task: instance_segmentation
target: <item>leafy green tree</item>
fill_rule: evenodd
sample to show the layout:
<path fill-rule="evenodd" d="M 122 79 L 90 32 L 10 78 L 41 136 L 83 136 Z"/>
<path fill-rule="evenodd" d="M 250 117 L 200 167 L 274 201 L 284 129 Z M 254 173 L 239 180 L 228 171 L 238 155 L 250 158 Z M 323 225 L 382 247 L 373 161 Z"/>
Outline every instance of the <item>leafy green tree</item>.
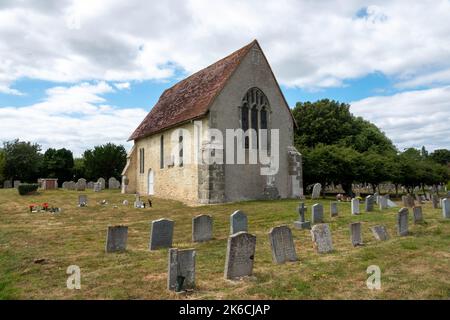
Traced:
<path fill-rule="evenodd" d="M 430 158 L 435 162 L 440 164 L 449 166 L 450 164 L 450 150 L 446 149 L 438 149 L 436 150 L 430 154 Z"/>
<path fill-rule="evenodd" d="M 5 181 L 4 170 L 6 160 L 5 157 L 5 152 L 0 147 L 0 183 L 3 183 L 4 179 Z"/>
<path fill-rule="evenodd" d="M 379 184 L 390 180 L 391 176 L 390 173 L 393 169 L 393 164 L 394 158 L 392 155 L 388 156 L 374 152 L 366 152 L 361 155 L 362 156 L 361 167 L 359 171 L 359 176 L 358 178 L 359 182 L 367 183 L 371 184 L 374 193 L 376 190 L 380 191 L 378 188 Z"/>
<path fill-rule="evenodd" d="M 73 175 L 73 170 L 74 164 L 73 155 L 71 151 L 64 148 L 56 150 L 57 149 L 50 148 L 44 153 L 42 165 L 41 173 L 43 177 L 55 178 L 59 179 L 60 183 L 71 180 Z"/>
<path fill-rule="evenodd" d="M 4 144 L 4 151 L 5 157 L 4 174 L 7 179 L 20 180 L 23 182 L 35 182 L 38 177 L 39 179 L 39 170 L 41 166 L 42 154 L 40 154 L 41 146 L 37 144 L 33 144 L 30 142 L 21 141 L 17 140 L 6 142 Z"/>
<path fill-rule="evenodd" d="M 79 179 L 79 178 L 83 178 L 87 177 L 84 162 L 84 158 L 76 158 L 74 159 L 73 174 L 73 180 L 75 181 Z"/>
<path fill-rule="evenodd" d="M 125 149 L 122 145 L 116 145 L 112 143 L 108 143 L 108 144 L 97 146 L 92 150 L 86 150 L 83 155 L 86 178 L 92 180 L 101 177 L 107 179 L 110 177 L 115 177 L 116 179 L 120 179 L 122 170 L 125 167 L 127 155 Z"/>

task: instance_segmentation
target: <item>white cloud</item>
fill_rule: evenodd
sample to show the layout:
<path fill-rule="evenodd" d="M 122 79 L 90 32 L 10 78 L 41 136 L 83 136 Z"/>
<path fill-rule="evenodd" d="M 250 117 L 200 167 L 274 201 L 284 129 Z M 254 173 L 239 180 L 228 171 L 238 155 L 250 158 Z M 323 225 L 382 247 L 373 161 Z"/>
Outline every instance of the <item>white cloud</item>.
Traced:
<path fill-rule="evenodd" d="M 42 102 L 23 107 L 6 107 L 0 108 L 0 118 L 2 122 L 0 129 L 0 136 L 3 141 L 12 140 L 18 137 L 22 140 L 36 142 L 42 145 L 44 150 L 50 147 L 55 148 L 69 148 L 77 155 L 81 155 L 83 151 L 94 146 L 110 142 L 125 145 L 128 149 L 131 144 L 125 142 L 132 132 L 148 112 L 140 108 L 121 109 L 104 104 L 105 99 L 100 95 L 114 91 L 106 82 L 100 82 L 95 84 L 83 83 L 69 87 L 55 87 L 46 91 L 47 95 L 46 99 Z"/>
<path fill-rule="evenodd" d="M 380 96 L 372 97 L 351 103 L 351 110 L 354 114 L 362 117 L 374 123 L 381 128 L 393 141 L 400 149 L 411 147 L 419 148 L 423 146 L 430 150 L 445 148 L 450 149 L 450 86 L 446 86 L 424 90 L 419 90 L 400 93 L 390 96 Z"/>
<path fill-rule="evenodd" d="M 123 82 L 121 83 L 115 83 L 114 85 L 117 89 L 122 90 L 126 89 L 130 89 L 130 83 L 128 82 Z"/>
<path fill-rule="evenodd" d="M 448 16 L 450 5 L 449 0 L 425 1 L 392 1 L 384 0 L 362 1 L 300 1 L 296 0 L 262 1 L 215 0 L 213 4 L 208 0 L 130 1 L 108 0 L 86 1 L 8 1 L 0 6 L 0 82 L 5 87 L 22 77 L 59 81 L 72 81 L 99 80 L 125 82 L 148 79 L 162 79 L 172 76 L 176 67 L 189 73 L 199 69 L 255 38 L 259 39 L 281 83 L 286 85 L 313 88 L 340 86 L 348 79 L 361 77 L 374 72 L 381 72 L 400 82 L 409 81 L 435 70 L 450 69 L 450 20 Z M 450 84 L 450 75 L 442 74 L 439 83 Z M 7 74 L 8 78 L 1 81 L 1 73 Z"/>

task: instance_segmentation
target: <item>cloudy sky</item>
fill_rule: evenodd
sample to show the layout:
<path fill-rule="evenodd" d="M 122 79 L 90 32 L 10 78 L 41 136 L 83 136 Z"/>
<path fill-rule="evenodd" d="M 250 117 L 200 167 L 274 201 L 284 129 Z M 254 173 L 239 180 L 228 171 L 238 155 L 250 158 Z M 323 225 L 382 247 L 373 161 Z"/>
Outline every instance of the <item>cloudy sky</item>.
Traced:
<path fill-rule="evenodd" d="M 0 142 L 17 138 L 40 143 L 44 147 L 68 147 L 78 155 L 86 149 L 109 141 L 130 146 L 125 141 L 156 101 L 163 90 L 190 74 L 212 63 L 257 38 L 273 68 L 291 107 L 298 101 L 328 98 L 350 103 L 352 112 L 377 124 L 400 148 L 425 146 L 430 150 L 450 147 L 450 0 L 416 1 L 346 1 L 278 0 L 270 1 L 198 0 L 142 1 L 126 0 L 0 0 Z"/>

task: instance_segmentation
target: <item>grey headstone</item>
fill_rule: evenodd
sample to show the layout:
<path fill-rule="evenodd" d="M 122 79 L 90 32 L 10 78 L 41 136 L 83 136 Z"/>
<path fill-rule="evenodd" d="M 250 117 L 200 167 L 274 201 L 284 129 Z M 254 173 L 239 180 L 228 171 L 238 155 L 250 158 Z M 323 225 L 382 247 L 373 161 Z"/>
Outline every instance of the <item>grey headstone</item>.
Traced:
<path fill-rule="evenodd" d="M 398 213 L 397 220 L 397 225 L 398 235 L 400 236 L 404 236 L 408 235 L 408 219 L 409 213 L 408 208 L 401 208 Z"/>
<path fill-rule="evenodd" d="M 426 196 L 426 200 L 430 201 L 431 200 L 431 196 L 429 192 L 428 192 L 424 195 Z"/>
<path fill-rule="evenodd" d="M 378 225 L 370 228 L 376 240 L 383 241 L 390 239 L 389 238 L 389 236 L 385 227 L 386 226 L 380 225 Z"/>
<path fill-rule="evenodd" d="M 213 220 L 211 216 L 209 215 L 201 215 L 194 217 L 192 220 L 192 240 L 193 242 L 197 242 L 208 241 L 212 239 L 213 231 Z"/>
<path fill-rule="evenodd" d="M 317 184 L 314 184 L 311 198 L 314 199 L 318 199 L 320 197 L 321 189 L 322 187 L 320 183 L 315 183 Z"/>
<path fill-rule="evenodd" d="M 351 223 L 350 225 L 351 241 L 353 246 L 359 246 L 363 245 L 361 227 L 361 223 L 359 222 L 355 222 L 357 223 Z"/>
<path fill-rule="evenodd" d="M 387 199 L 387 204 L 388 208 L 395 208 L 399 206 L 396 204 L 396 203 L 389 199 Z"/>
<path fill-rule="evenodd" d="M 367 195 L 365 199 L 365 212 L 370 212 L 374 210 L 374 196 L 370 195 Z"/>
<path fill-rule="evenodd" d="M 174 225 L 174 221 L 167 219 L 160 219 L 158 220 L 152 221 L 151 226 L 150 244 L 149 245 L 150 250 L 156 250 L 162 248 L 168 248 L 172 247 Z"/>
<path fill-rule="evenodd" d="M 127 246 L 128 231 L 128 227 L 126 226 L 109 226 L 107 232 L 106 246 L 105 250 L 107 253 L 119 251 L 125 251 Z"/>
<path fill-rule="evenodd" d="M 410 195 L 409 194 L 407 195 L 402 196 L 402 200 L 404 208 L 405 207 L 413 207 L 414 205 L 414 198 Z"/>
<path fill-rule="evenodd" d="M 359 203 L 359 199 L 353 198 L 351 201 L 351 211 L 352 215 L 359 215 L 360 213 Z"/>
<path fill-rule="evenodd" d="M 88 198 L 87 195 L 79 195 L 78 198 L 78 206 L 86 206 L 88 202 Z"/>
<path fill-rule="evenodd" d="M 312 242 L 313 240 L 314 246 L 318 253 L 327 253 L 333 251 L 333 247 L 331 233 L 330 229 L 328 225 L 329 224 L 317 224 L 319 225 L 314 225 L 311 230 Z"/>
<path fill-rule="evenodd" d="M 418 203 L 419 204 L 423 204 L 422 201 L 422 199 L 420 195 L 419 194 L 415 194 L 415 198 Z"/>
<path fill-rule="evenodd" d="M 68 183 L 70 182 L 65 181 L 64 183 L 63 181 L 62 188 L 64 189 L 68 189 Z"/>
<path fill-rule="evenodd" d="M 324 222 L 323 213 L 323 205 L 319 203 L 315 204 L 314 204 L 311 209 L 311 223 L 313 224 L 322 223 Z"/>
<path fill-rule="evenodd" d="M 100 192 L 102 190 L 101 185 L 101 183 L 97 182 L 95 184 L 94 182 L 93 191 L 96 192 Z"/>
<path fill-rule="evenodd" d="M 108 179 L 108 188 L 111 189 L 120 189 L 120 182 L 114 177 L 112 177 Z"/>
<path fill-rule="evenodd" d="M 190 249 L 180 250 L 176 248 L 170 248 L 168 256 L 168 275 L 167 286 L 168 290 L 175 291 L 183 291 L 187 289 L 194 289 L 195 285 L 195 263 L 196 253 L 195 249 Z"/>
<path fill-rule="evenodd" d="M 388 203 L 387 205 L 388 198 L 385 196 L 379 196 L 379 206 L 380 210 L 383 210 L 388 208 Z"/>
<path fill-rule="evenodd" d="M 234 234 L 243 231 L 247 232 L 248 230 L 248 222 L 247 217 L 244 212 L 243 212 L 239 210 L 236 211 L 230 215 L 230 234 Z"/>
<path fill-rule="evenodd" d="M 305 221 L 305 216 L 307 209 L 307 208 L 302 201 L 298 206 L 297 210 L 299 214 L 299 220 L 295 221 L 294 222 L 294 227 L 298 229 L 309 229 L 311 228 L 311 224 L 310 221 Z"/>
<path fill-rule="evenodd" d="M 94 182 L 91 181 L 87 183 L 86 188 L 89 189 L 94 189 Z"/>
<path fill-rule="evenodd" d="M 423 222 L 422 206 L 416 206 L 414 207 L 413 208 L 413 221 L 415 224 L 418 223 Z"/>
<path fill-rule="evenodd" d="M 330 216 L 333 217 L 338 216 L 338 203 L 336 202 L 330 202 Z"/>
<path fill-rule="evenodd" d="M 21 183 L 21 181 L 19 180 L 14 180 L 13 184 L 14 188 L 18 188 L 18 187 Z"/>
<path fill-rule="evenodd" d="M 287 261 L 297 261 L 297 257 L 294 243 L 291 231 L 289 227 L 285 226 L 279 226 L 271 229 L 269 233 L 269 239 L 272 251 L 272 256 L 275 263 L 281 264 Z"/>
<path fill-rule="evenodd" d="M 252 274 L 253 268 L 255 251 L 256 243 L 256 236 L 250 234 L 246 232 L 238 232 L 238 233 L 231 235 L 228 239 L 226 256 L 225 269 L 224 275 L 225 279 L 235 279 L 240 277 L 249 276 Z"/>
<path fill-rule="evenodd" d="M 379 204 L 379 193 L 375 192 L 373 196 L 377 205 Z"/>
<path fill-rule="evenodd" d="M 450 200 L 448 198 L 444 198 L 442 201 L 442 210 L 443 218 L 448 219 L 450 219 Z"/>
<path fill-rule="evenodd" d="M 71 182 L 68 182 L 67 186 L 68 190 L 75 190 L 76 188 L 76 183 L 73 181 L 69 181 Z"/>
<path fill-rule="evenodd" d="M 79 178 L 76 184 L 76 187 L 75 187 L 77 191 L 85 191 L 86 187 L 86 180 L 84 178 L 80 178 L 80 180 Z"/>
<path fill-rule="evenodd" d="M 98 179 L 97 182 L 100 183 L 101 186 L 101 190 L 105 189 L 106 182 L 104 178 L 103 179 L 102 177 Z"/>
<path fill-rule="evenodd" d="M 11 180 L 5 180 L 4 183 L 4 188 L 12 188 L 13 185 Z"/>

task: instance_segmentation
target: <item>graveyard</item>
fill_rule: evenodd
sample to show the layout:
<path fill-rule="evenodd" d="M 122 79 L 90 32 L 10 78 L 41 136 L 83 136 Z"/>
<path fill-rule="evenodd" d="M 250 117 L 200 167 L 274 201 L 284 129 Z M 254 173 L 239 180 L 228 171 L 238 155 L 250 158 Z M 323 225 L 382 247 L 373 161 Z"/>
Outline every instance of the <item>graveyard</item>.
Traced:
<path fill-rule="evenodd" d="M 324 225 L 317 221 L 310 223 L 315 235 L 332 234 L 332 250 L 319 254 L 319 247 L 313 245 L 310 229 L 302 228 L 298 221 L 298 199 L 284 200 L 249 201 L 205 206 L 187 206 L 180 202 L 152 197 L 152 207 L 134 208 L 134 194 L 121 194 L 119 190 L 84 191 L 68 190 L 39 190 L 37 194 L 20 196 L 16 189 L 0 189 L 0 299 L 434 299 L 450 298 L 450 281 L 448 275 L 450 260 L 450 219 L 444 219 L 441 208 L 434 208 L 431 200 L 421 204 L 423 221 L 414 223 L 414 219 L 419 220 L 419 213 L 409 207 L 409 216 L 399 215 L 403 200 L 391 198 L 399 207 L 380 210 L 376 204 L 371 212 L 366 212 L 364 200 L 358 205 L 354 202 L 338 202 L 330 213 L 330 203 L 336 201 L 335 197 L 313 199 L 309 195 L 303 202 L 306 207 L 305 219 L 311 221 L 312 205 L 320 203 L 323 211 L 322 221 L 328 225 L 327 230 L 320 230 Z M 192 256 L 192 252 L 184 249 L 195 249 L 195 288 L 181 294 L 167 289 L 169 248 L 149 248 L 151 222 L 164 218 L 173 221 L 173 233 L 171 259 L 184 259 L 182 253 Z M 224 277 L 227 246 L 230 236 L 230 215 L 239 210 L 246 215 L 248 234 L 256 237 L 252 276 L 229 280 Z M 191 219 L 199 215 L 212 216 L 213 232 L 193 243 Z M 108 226 L 127 226 L 126 249 L 119 243 L 112 243 L 105 249 Z M 72 265 L 79 266 L 81 273 L 81 290 L 69 290 L 66 286 L 67 268 Z M 381 270 L 381 290 L 367 290 L 367 267 L 377 265 Z M 271 251 L 274 242 L 292 238 L 295 250 L 286 251 L 286 263 L 282 253 Z M 29 205 L 43 203 L 61 209 L 57 212 L 31 212 Z M 384 242 L 376 240 L 370 228 L 382 225 L 389 236 Z M 408 222 L 407 231 L 397 228 L 400 219 L 403 227 L 405 216 Z M 361 232 L 360 237 L 351 238 L 350 230 Z M 126 229 L 110 229 L 109 237 Z M 86 195 L 82 205 L 78 206 L 80 194 Z M 236 224 L 234 232 L 241 231 Z M 322 244 L 329 249 L 330 244 Z"/>

